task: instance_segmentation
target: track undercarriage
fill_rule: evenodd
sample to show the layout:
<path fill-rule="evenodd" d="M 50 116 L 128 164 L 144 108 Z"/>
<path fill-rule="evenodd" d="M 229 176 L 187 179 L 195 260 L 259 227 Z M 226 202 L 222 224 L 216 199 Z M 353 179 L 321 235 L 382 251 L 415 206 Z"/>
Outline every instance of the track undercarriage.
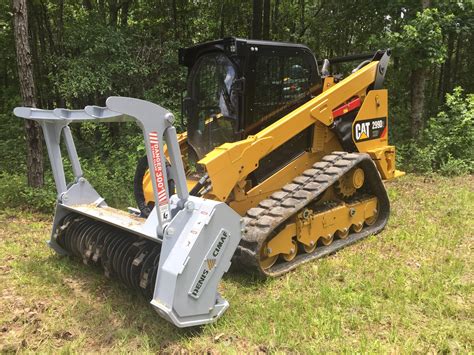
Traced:
<path fill-rule="evenodd" d="M 238 263 L 248 269 L 256 269 L 265 276 L 279 276 L 305 262 L 331 254 L 369 235 L 379 233 L 386 225 L 389 214 L 389 200 L 376 166 L 367 154 L 340 152 L 335 152 L 326 156 L 322 160 L 266 199 L 260 202 L 258 206 L 249 210 L 244 218 L 246 228 L 242 239 L 234 257 Z"/>

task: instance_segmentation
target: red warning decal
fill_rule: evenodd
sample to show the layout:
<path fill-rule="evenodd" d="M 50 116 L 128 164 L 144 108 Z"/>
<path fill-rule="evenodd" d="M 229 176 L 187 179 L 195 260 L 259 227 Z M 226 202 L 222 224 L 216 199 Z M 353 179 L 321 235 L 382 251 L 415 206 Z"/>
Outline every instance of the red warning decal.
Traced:
<path fill-rule="evenodd" d="M 155 175 L 157 191 L 158 191 L 158 199 L 159 199 L 158 203 L 160 206 L 168 204 L 168 197 L 165 185 L 163 170 L 163 166 L 161 160 L 160 150 L 157 132 L 150 132 L 149 135 L 151 150 L 152 154 L 153 166 Z"/>

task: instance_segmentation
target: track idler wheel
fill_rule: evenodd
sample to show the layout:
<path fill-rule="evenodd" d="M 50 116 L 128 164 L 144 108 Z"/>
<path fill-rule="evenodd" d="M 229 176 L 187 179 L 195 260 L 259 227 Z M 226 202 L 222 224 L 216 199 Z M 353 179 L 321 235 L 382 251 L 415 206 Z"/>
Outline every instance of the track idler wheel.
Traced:
<path fill-rule="evenodd" d="M 333 242 L 334 238 L 334 234 L 330 234 L 326 236 L 321 238 L 321 240 L 323 244 L 323 245 L 327 246 L 331 244 Z"/>
<path fill-rule="evenodd" d="M 358 224 L 353 224 L 352 226 L 352 230 L 357 233 L 361 232 L 363 228 L 363 223 L 356 223 Z"/>
<path fill-rule="evenodd" d="M 345 228 L 342 230 L 337 230 L 336 234 L 339 239 L 346 239 L 349 235 L 349 228 Z"/>
<path fill-rule="evenodd" d="M 376 210 L 373 216 L 370 217 L 365 219 L 365 222 L 364 222 L 367 226 L 371 226 L 377 221 L 378 217 L 378 210 Z"/>
<path fill-rule="evenodd" d="M 278 258 L 278 255 L 270 256 L 267 255 L 271 252 L 267 244 L 261 249 L 260 254 L 260 259 L 259 261 L 262 268 L 263 269 L 267 269 L 273 266 L 276 262 Z"/>
<path fill-rule="evenodd" d="M 315 251 L 317 247 L 317 243 L 313 242 L 312 243 L 311 241 L 312 245 L 304 245 L 303 243 L 303 250 L 307 253 L 311 253 Z"/>

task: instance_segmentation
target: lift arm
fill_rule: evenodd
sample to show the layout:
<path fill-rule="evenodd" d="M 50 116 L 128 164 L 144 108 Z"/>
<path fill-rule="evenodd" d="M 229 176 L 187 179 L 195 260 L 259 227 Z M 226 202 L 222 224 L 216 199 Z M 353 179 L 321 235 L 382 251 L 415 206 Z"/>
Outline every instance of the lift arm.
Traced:
<path fill-rule="evenodd" d="M 329 127 L 333 122 L 333 110 L 353 96 L 365 97 L 368 88 L 376 79 L 380 61 L 373 61 L 306 103 L 255 135 L 234 143 L 226 143 L 215 149 L 205 156 L 199 163 L 205 166 L 212 185 L 211 193 L 219 200 L 225 201 L 238 182 L 243 180 L 252 172 L 257 169 L 261 159 L 310 126 L 319 122 Z"/>

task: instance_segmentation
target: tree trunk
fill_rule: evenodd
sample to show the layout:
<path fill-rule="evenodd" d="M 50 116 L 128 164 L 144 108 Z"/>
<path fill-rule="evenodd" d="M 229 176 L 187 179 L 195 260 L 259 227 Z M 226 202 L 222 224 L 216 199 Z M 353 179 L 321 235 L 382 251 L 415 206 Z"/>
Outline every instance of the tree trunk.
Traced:
<path fill-rule="evenodd" d="M 431 0 L 421 0 L 421 2 L 422 10 L 423 10 L 430 7 L 431 5 Z"/>
<path fill-rule="evenodd" d="M 262 4 L 262 0 L 253 0 L 253 8 L 252 29 L 252 38 L 255 39 L 261 39 L 262 37 L 262 8 L 263 10 Z"/>
<path fill-rule="evenodd" d="M 120 19 L 120 25 L 123 27 L 127 27 L 128 22 L 128 18 L 130 9 L 130 6 L 132 1 L 123 1 L 122 3 Z"/>
<path fill-rule="evenodd" d="M 462 46 L 461 44 L 462 42 L 462 33 L 459 33 L 457 37 L 456 44 L 456 48 L 455 61 L 453 73 L 453 83 L 458 83 L 458 71 L 460 62 L 461 54 L 460 55 Z"/>
<path fill-rule="evenodd" d="M 172 0 L 172 5 L 171 3 L 172 8 L 173 26 L 176 40 L 180 38 L 180 33 L 178 23 L 178 13 L 176 0 Z"/>
<path fill-rule="evenodd" d="M 93 7 L 91 1 L 92 0 L 83 0 L 83 5 L 89 12 L 92 11 Z"/>
<path fill-rule="evenodd" d="M 279 12 L 280 0 L 275 0 L 272 15 L 272 33 L 274 37 L 278 38 L 279 36 L 280 31 L 279 30 Z"/>
<path fill-rule="evenodd" d="M 13 0 L 14 26 L 14 33 L 17 57 L 18 73 L 20 85 L 20 92 L 24 106 L 36 107 L 35 85 L 34 84 L 32 58 L 29 44 L 28 27 L 28 17 L 26 0 Z M 43 154 L 41 131 L 39 126 L 35 121 L 25 120 L 25 129 L 27 145 L 27 169 L 28 185 L 34 187 L 42 187 L 44 183 Z"/>
<path fill-rule="evenodd" d="M 116 27 L 118 19 L 118 14 L 120 7 L 117 0 L 110 0 L 108 1 L 109 7 L 109 24 Z"/>
<path fill-rule="evenodd" d="M 270 40 L 270 18 L 271 0 L 264 0 L 263 7 L 263 25 L 262 38 L 266 40 Z"/>
<path fill-rule="evenodd" d="M 220 22 L 219 37 L 222 38 L 224 37 L 224 32 L 225 34 L 224 27 L 224 23 L 225 7 L 226 3 L 225 0 L 222 0 L 220 11 Z"/>
<path fill-rule="evenodd" d="M 423 116 L 425 96 L 425 87 L 427 72 L 425 68 L 420 68 L 412 70 L 411 77 L 412 86 L 411 95 L 411 117 L 412 121 L 411 128 L 411 135 L 413 139 L 418 140 L 421 138 L 422 133 L 424 124 L 423 120 Z"/>
<path fill-rule="evenodd" d="M 438 100 L 442 103 L 447 92 L 451 91 L 452 74 L 451 65 L 452 57 L 454 49 L 454 35 L 451 31 L 447 37 L 445 37 L 448 43 L 447 50 L 447 54 L 445 62 L 442 65 L 442 70 L 440 75 L 439 84 Z"/>
<path fill-rule="evenodd" d="M 420 67 L 411 70 L 411 85 L 412 83 L 411 91 L 411 137 L 416 140 L 420 139 L 422 135 L 424 126 L 424 120 L 425 90 L 426 80 L 428 72 L 427 67 Z M 430 6 L 430 0 L 421 0 L 422 11 Z"/>
<path fill-rule="evenodd" d="M 300 24 L 299 24 L 301 29 L 299 32 L 298 41 L 300 41 L 304 34 L 306 30 L 305 21 L 305 0 L 300 0 L 300 5 L 299 3 L 300 9 Z"/>

